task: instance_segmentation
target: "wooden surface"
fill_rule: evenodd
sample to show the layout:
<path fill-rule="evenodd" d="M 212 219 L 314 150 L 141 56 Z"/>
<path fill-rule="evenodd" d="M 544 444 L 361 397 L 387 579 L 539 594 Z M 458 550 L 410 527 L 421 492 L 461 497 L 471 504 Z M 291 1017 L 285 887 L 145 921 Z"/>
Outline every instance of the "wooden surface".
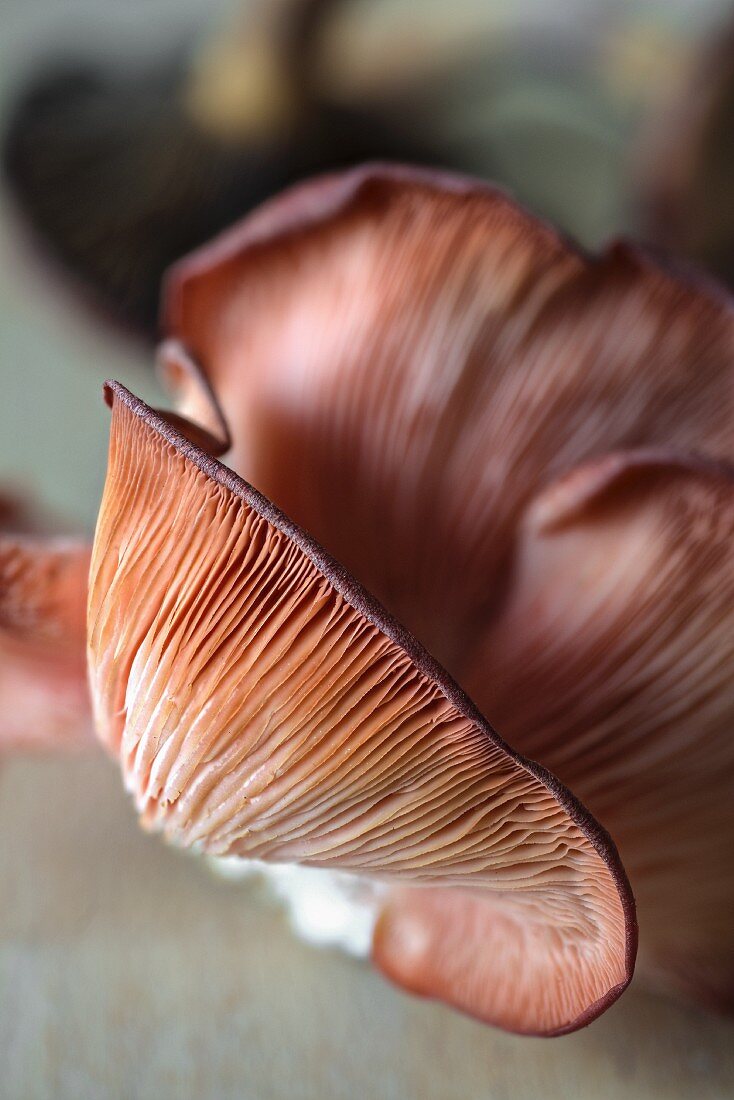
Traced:
<path fill-rule="evenodd" d="M 102 758 L 18 761 L 0 766 L 0 1096 L 3 1100 L 141 1098 L 296 1100 L 451 1100 L 544 1098 L 704 1100 L 734 1097 L 734 1023 L 680 1007 L 632 988 L 605 1016 L 583 1032 L 557 1040 L 528 1040 L 497 1033 L 447 1010 L 397 993 L 364 965 L 296 942 L 278 914 L 244 885 L 219 881 L 196 858 L 167 849 L 157 838 L 142 835 L 122 793 L 115 765 Z"/>

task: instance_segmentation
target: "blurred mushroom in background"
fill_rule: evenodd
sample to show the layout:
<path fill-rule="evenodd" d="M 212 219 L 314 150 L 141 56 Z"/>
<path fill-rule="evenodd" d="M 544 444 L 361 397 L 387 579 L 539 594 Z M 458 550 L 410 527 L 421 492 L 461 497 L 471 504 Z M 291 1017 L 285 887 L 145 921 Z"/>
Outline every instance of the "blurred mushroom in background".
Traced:
<path fill-rule="evenodd" d="M 688 33 L 686 21 L 658 9 L 649 16 L 604 2 L 569 11 L 547 6 L 466 3 L 452 8 L 428 3 L 418 20 L 413 7 L 398 0 L 368 4 L 356 0 L 249 0 L 235 16 L 214 18 L 200 33 L 172 28 L 168 42 L 146 50 L 140 40 L 96 50 L 91 41 L 78 56 L 67 48 L 49 56 L 21 79 L 2 148 L 5 174 L 22 217 L 37 243 L 69 273 L 90 303 L 129 330 L 155 338 L 161 274 L 169 265 L 282 187 L 305 176 L 370 160 L 408 161 L 458 169 L 493 180 L 591 247 L 629 223 L 625 156 L 642 107 L 668 79 Z"/>
<path fill-rule="evenodd" d="M 734 281 L 734 20 L 730 17 L 712 30 L 679 70 L 664 99 L 651 104 L 641 137 L 634 182 L 638 196 L 638 216 L 642 233 L 671 252 L 690 259 L 731 286 Z"/>
<path fill-rule="evenodd" d="M 438 140 L 432 143 L 415 122 L 416 106 L 394 71 L 364 99 L 354 103 L 328 84 L 328 53 L 340 44 L 325 38 L 329 25 L 350 0 L 260 0 L 242 7 L 241 15 L 184 46 L 167 47 L 152 59 L 139 56 L 53 60 L 27 82 L 12 112 L 3 150 L 5 172 L 20 211 L 38 241 L 74 278 L 91 302 L 124 326 L 152 338 L 156 331 L 161 274 L 171 263 L 285 185 L 317 171 L 345 166 L 364 159 L 404 157 L 436 163 L 447 157 Z"/>
<path fill-rule="evenodd" d="M 86 631 L 85 610 L 90 551 L 84 540 L 55 534 L 53 521 L 41 522 L 18 492 L 0 492 L 0 752 L 69 749 L 91 744 L 92 734 L 84 652 Z"/>

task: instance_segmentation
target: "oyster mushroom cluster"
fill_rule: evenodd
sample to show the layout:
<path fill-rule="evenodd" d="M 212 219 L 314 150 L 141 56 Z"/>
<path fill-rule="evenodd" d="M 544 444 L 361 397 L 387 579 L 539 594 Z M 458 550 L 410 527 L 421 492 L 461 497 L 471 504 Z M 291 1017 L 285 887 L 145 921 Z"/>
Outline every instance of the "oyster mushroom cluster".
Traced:
<path fill-rule="evenodd" d="M 648 978 L 700 1001 L 731 1006 L 734 987 L 733 903 L 734 531 L 734 308 L 718 288 L 668 271 L 636 248 L 618 244 L 597 258 L 584 255 L 501 193 L 475 182 L 413 169 L 375 166 L 304 183 L 266 206 L 171 271 L 164 294 L 162 368 L 174 399 L 174 414 L 156 412 L 114 381 L 105 388 L 112 418 L 108 475 L 91 557 L 87 651 L 95 729 L 120 766 L 142 821 L 175 843 L 216 854 L 335 868 L 384 882 L 372 951 L 375 964 L 395 982 L 507 1029 L 530 1034 L 559 1034 L 586 1024 L 619 996 L 632 976 L 640 927 L 640 969 Z M 24 599 L 11 574 L 2 602 Z"/>

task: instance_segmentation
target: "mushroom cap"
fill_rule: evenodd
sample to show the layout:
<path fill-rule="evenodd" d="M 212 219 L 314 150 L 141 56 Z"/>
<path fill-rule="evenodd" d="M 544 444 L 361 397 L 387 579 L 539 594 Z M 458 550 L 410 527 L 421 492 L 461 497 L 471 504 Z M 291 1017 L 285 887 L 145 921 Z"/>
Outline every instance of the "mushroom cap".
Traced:
<path fill-rule="evenodd" d="M 232 427 L 231 465 L 310 532 L 396 615 L 460 679 L 471 661 L 476 632 L 491 618 L 521 513 L 538 490 L 586 459 L 630 446 L 660 445 L 734 455 L 734 309 L 724 293 L 663 269 L 636 247 L 617 243 L 599 258 L 587 257 L 501 193 L 483 184 L 447 174 L 376 165 L 310 182 L 286 193 L 171 270 L 164 299 L 163 326 L 202 364 Z"/>
<path fill-rule="evenodd" d="M 91 742 L 92 734 L 85 657 L 86 624 L 85 619 L 87 574 L 91 549 L 86 544 L 68 539 L 45 540 L 29 535 L 0 531 L 0 751 L 72 747 Z"/>
<path fill-rule="evenodd" d="M 112 419 L 109 467 L 93 550 L 89 594 L 88 655 L 96 726 L 103 743 L 116 755 L 143 821 L 172 841 L 208 852 L 341 868 L 394 881 L 410 897 L 440 900 L 446 944 L 427 958 L 414 937 L 400 953 L 400 974 L 390 925 L 385 923 L 375 943 L 375 962 L 402 983 L 507 1029 L 534 1034 L 558 1034 L 586 1024 L 617 998 L 631 978 L 636 946 L 635 905 L 611 839 L 553 776 L 511 751 L 442 668 L 349 573 L 271 503 L 117 383 L 108 383 Z"/>
<path fill-rule="evenodd" d="M 734 840 L 728 794 L 732 686 L 729 621 L 726 480 L 705 472 L 695 454 L 734 459 L 734 309 L 727 293 L 689 271 L 676 270 L 622 242 L 589 257 L 492 187 L 452 176 L 378 165 L 303 185 L 274 200 L 211 245 L 184 260 L 169 275 L 163 313 L 164 327 L 201 362 L 232 423 L 232 465 L 309 531 L 429 648 L 517 749 L 549 766 L 611 831 L 633 876 L 642 930 L 645 973 L 708 1002 L 732 1003 L 734 943 L 726 927 L 734 882 L 721 849 Z M 578 495 L 575 520 L 556 530 L 535 528 L 530 517 Z M 610 499 L 627 500 L 616 527 L 607 526 Z M 588 558 L 596 572 L 582 593 L 576 581 Z M 679 675 L 701 705 L 688 714 Z M 690 531 L 675 520 L 677 510 L 691 518 Z M 679 637 L 691 645 L 683 668 Z M 606 614 L 593 616 L 603 597 Z"/>

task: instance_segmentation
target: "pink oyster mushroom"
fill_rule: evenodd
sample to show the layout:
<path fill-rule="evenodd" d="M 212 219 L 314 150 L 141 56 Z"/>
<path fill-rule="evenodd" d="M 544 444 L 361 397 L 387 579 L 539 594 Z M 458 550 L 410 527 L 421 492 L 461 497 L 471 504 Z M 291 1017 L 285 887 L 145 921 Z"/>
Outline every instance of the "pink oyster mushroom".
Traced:
<path fill-rule="evenodd" d="M 726 294 L 622 244 L 589 259 L 499 193 L 481 184 L 420 171 L 377 166 L 302 184 L 173 269 L 165 293 L 163 366 L 178 412 L 158 415 L 115 383 L 106 391 L 113 410 L 109 472 L 93 551 L 89 597 L 88 659 L 97 732 L 117 757 L 143 820 L 177 842 L 213 852 L 310 863 L 379 876 L 391 885 L 374 933 L 373 960 L 393 981 L 511 1030 L 552 1035 L 586 1024 L 622 993 L 634 966 L 637 922 L 622 859 L 638 905 L 641 972 L 698 1000 L 727 1006 L 734 991 L 733 872 L 732 605 L 734 312 Z M 227 468 L 210 456 L 232 441 Z"/>

